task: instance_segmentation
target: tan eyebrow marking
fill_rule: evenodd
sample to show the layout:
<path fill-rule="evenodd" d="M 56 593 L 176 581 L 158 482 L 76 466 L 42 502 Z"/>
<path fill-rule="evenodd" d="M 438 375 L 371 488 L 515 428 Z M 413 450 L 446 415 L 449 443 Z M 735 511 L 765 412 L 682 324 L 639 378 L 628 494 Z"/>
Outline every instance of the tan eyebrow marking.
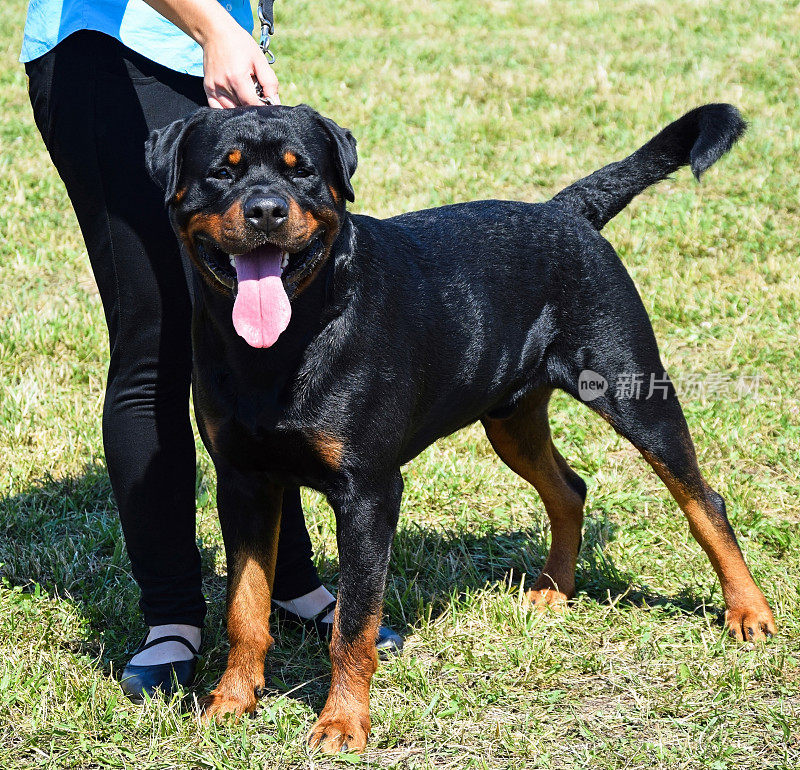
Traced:
<path fill-rule="evenodd" d="M 290 151 L 286 151 L 283 156 L 283 161 L 288 167 L 293 168 L 297 163 L 297 158 L 296 154 Z"/>
<path fill-rule="evenodd" d="M 233 150 L 229 153 L 227 158 L 229 163 L 232 165 L 237 165 L 241 161 L 242 155 L 241 150 L 237 148 Z"/>

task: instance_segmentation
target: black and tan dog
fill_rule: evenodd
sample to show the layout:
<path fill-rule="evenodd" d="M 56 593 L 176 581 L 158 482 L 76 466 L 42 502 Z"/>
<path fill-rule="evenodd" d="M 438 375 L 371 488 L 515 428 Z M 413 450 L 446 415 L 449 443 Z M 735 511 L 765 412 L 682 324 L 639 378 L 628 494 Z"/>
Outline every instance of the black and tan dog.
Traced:
<path fill-rule="evenodd" d="M 379 220 L 346 212 L 357 160 L 353 135 L 306 106 L 203 110 L 152 135 L 147 149 L 152 175 L 164 188 L 173 223 L 200 275 L 194 311 L 195 399 L 202 435 L 218 472 L 218 504 L 227 557 L 229 656 L 227 670 L 205 703 L 207 715 L 253 711 L 270 643 L 269 612 L 283 485 L 306 485 L 324 493 L 335 511 L 341 575 L 331 650 L 332 682 L 328 700 L 309 740 L 327 751 L 364 748 L 370 728 L 368 689 L 376 664 L 374 643 L 403 486 L 400 467 L 437 439 L 480 419 L 499 457 L 540 492 L 552 525 L 550 556 L 527 598 L 537 606 L 562 602 L 573 594 L 586 486 L 553 445 L 548 425 L 548 401 L 555 388 L 581 398 L 641 452 L 675 497 L 722 583 L 728 631 L 738 639 L 759 639 L 774 632 L 773 614 L 747 569 L 720 497 L 703 480 L 680 405 L 662 365 L 652 328 L 635 286 L 600 229 L 644 189 L 688 163 L 697 177 L 730 148 L 745 128 L 735 108 L 727 105 L 707 105 L 687 113 L 626 159 L 605 167 L 541 204 L 494 201 L 466 203 Z M 613 384 L 634 377 L 645 384 L 639 393 Z"/>

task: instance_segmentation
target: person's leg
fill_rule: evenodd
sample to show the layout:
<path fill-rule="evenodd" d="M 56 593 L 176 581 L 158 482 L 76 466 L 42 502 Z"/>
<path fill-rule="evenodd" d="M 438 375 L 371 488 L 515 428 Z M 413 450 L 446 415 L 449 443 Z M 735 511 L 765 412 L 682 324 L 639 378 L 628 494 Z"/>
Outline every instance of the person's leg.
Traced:
<path fill-rule="evenodd" d="M 284 491 L 280 533 L 272 600 L 274 604 L 303 618 L 310 618 L 317 615 L 335 599 L 321 581 L 312 560 L 313 549 L 305 523 L 299 489 L 287 487 Z M 322 620 L 326 622 L 334 622 L 332 609 Z"/>
<path fill-rule="evenodd" d="M 273 600 L 288 602 L 313 591 L 322 585 L 312 560 L 313 551 L 311 541 L 305 523 L 299 489 L 287 487 L 284 491 L 280 535 L 274 585 L 272 595 Z"/>
<path fill-rule="evenodd" d="M 149 627 L 177 624 L 196 629 L 192 643 L 197 644 L 206 609 L 201 590 L 200 558 L 195 541 L 195 453 L 188 408 L 191 364 L 190 299 L 176 241 L 164 210 L 162 194 L 150 179 L 144 164 L 144 143 L 151 129 L 186 115 L 202 102 L 203 90 L 199 79 L 175 76 L 176 84 L 163 84 L 150 74 L 132 72 L 121 57 L 122 45 L 99 33 L 77 33 L 28 68 L 35 119 L 76 211 L 105 310 L 111 350 L 103 423 L 106 458 L 134 575 L 142 591 L 141 607 Z M 175 659 L 185 658 L 189 651 L 175 644 Z"/>

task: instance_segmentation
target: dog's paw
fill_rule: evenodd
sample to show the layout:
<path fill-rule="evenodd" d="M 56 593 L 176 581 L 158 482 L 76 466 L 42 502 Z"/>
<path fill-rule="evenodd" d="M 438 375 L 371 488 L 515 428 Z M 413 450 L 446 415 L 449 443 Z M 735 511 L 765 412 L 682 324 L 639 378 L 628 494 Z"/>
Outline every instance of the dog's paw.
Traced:
<path fill-rule="evenodd" d="M 319 749 L 327 754 L 334 754 L 340 752 L 362 752 L 366 746 L 370 730 L 370 723 L 368 711 L 365 718 L 363 712 L 354 711 L 352 712 L 340 711 L 329 716 L 322 714 L 308 736 L 308 743 L 310 747 Z"/>
<path fill-rule="evenodd" d="M 246 714 L 254 713 L 258 702 L 255 689 L 252 690 L 252 696 L 248 697 L 240 692 L 231 692 L 219 687 L 208 695 L 200 699 L 199 703 L 202 720 L 207 723 L 213 720 L 222 721 L 226 718 L 238 719 Z"/>
<path fill-rule="evenodd" d="M 569 596 L 552 588 L 533 588 L 526 593 L 524 600 L 525 604 L 530 607 L 541 611 L 550 610 L 558 612 L 562 612 L 566 610 Z"/>
<path fill-rule="evenodd" d="M 776 627 L 774 617 L 771 610 L 763 597 L 759 597 L 759 600 L 755 600 L 747 606 L 728 609 L 725 613 L 725 622 L 729 635 L 740 641 L 761 641 L 776 634 Z"/>

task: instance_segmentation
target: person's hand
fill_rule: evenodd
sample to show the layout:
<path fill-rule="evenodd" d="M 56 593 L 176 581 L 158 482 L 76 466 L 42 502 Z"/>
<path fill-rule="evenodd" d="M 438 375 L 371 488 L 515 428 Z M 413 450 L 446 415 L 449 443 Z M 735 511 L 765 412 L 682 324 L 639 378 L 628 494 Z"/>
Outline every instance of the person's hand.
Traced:
<path fill-rule="evenodd" d="M 210 107 L 221 108 L 264 104 L 256 90 L 256 82 L 263 88 L 262 94 L 273 104 L 278 104 L 278 81 L 259 46 L 250 34 L 235 21 L 216 0 L 144 0 L 154 9 L 177 26 L 202 46 L 204 54 L 204 86 Z"/>
<path fill-rule="evenodd" d="M 278 80 L 260 48 L 253 37 L 231 19 L 230 25 L 207 38 L 204 47 L 204 86 L 210 108 L 226 108 L 249 105 L 260 105 L 264 103 L 256 92 L 255 84 L 259 83 L 263 89 L 263 94 L 273 104 L 279 104 L 278 89 Z"/>

